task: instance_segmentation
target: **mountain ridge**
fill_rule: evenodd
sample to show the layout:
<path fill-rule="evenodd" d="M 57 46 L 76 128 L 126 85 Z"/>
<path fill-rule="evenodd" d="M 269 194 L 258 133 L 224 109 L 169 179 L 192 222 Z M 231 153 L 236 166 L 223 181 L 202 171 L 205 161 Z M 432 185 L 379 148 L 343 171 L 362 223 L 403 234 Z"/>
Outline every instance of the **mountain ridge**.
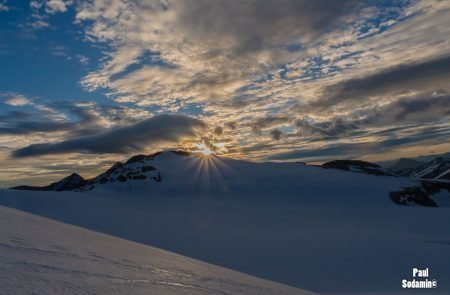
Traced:
<path fill-rule="evenodd" d="M 297 163 L 251 162 L 220 157 L 213 155 L 204 155 L 177 150 L 144 155 L 140 154 L 134 156 L 123 162 L 117 162 L 104 172 L 90 179 L 84 179 L 75 173 L 49 185 L 41 187 L 20 186 L 12 188 L 18 190 L 51 191 L 74 191 L 79 192 L 100 189 L 121 191 L 126 190 L 144 190 L 151 194 L 163 191 L 168 195 L 179 195 L 190 194 L 199 195 L 210 194 L 219 196 L 231 194 L 240 195 L 244 193 L 253 194 L 275 195 L 279 194 L 296 195 L 296 187 L 300 186 L 299 193 L 306 193 L 314 195 L 320 186 L 340 187 L 341 195 L 355 190 L 355 181 L 361 181 L 367 184 L 364 190 L 374 186 L 378 186 L 385 182 L 391 183 L 389 191 L 380 195 L 391 199 L 394 203 L 402 205 L 418 205 L 436 207 L 439 202 L 434 201 L 434 196 L 442 191 L 450 191 L 450 183 L 431 180 L 414 180 L 400 177 L 373 163 L 357 160 L 338 160 L 327 162 L 320 166 L 306 165 L 301 165 Z M 335 183 L 335 179 L 342 179 L 345 185 Z M 380 178 L 391 178 L 389 181 Z"/>

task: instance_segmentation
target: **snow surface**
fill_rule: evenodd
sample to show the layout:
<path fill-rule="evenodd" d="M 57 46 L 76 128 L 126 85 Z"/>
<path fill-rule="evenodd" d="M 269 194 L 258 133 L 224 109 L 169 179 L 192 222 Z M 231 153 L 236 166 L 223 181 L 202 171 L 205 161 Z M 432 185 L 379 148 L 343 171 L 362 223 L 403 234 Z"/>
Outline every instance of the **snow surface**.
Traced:
<path fill-rule="evenodd" d="M 284 285 L 271 282 L 181 256 L 173 253 L 57 222 L 12 209 L 0 206 L 0 294 L 6 294 L 159 294 L 292 294 L 307 295 L 312 293 Z"/>
<path fill-rule="evenodd" d="M 290 163 L 251 163 L 227 159 L 188 157 L 165 153 L 150 162 L 161 174 L 161 183 L 150 180 L 132 180 L 122 183 L 108 183 L 86 192 L 41 192 L 0 190 L 0 203 L 5 205 L 170 251 L 274 281 L 325 294 L 402 294 L 401 279 L 410 278 L 412 267 L 428 267 L 432 277 L 438 280 L 438 288 L 427 292 L 416 291 L 412 294 L 450 294 L 450 207 L 435 208 L 395 205 L 389 197 L 389 192 L 415 184 L 406 178 L 369 175 Z M 445 203 L 449 193 L 440 193 L 439 198 Z"/>

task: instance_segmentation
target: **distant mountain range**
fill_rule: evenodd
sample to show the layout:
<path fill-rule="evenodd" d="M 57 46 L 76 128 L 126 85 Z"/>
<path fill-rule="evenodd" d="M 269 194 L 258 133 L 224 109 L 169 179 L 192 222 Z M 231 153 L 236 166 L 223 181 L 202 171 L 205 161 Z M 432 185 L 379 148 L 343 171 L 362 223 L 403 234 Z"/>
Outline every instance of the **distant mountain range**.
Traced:
<path fill-rule="evenodd" d="M 352 191 L 355 185 L 351 183 L 360 179 L 356 174 L 366 174 L 372 177 L 361 180 L 367 182 L 368 187 L 382 185 L 378 177 L 398 178 L 396 189 L 391 189 L 389 195 L 396 204 L 417 204 L 427 206 L 438 206 L 433 199 L 433 195 L 443 192 L 450 192 L 449 170 L 450 166 L 450 159 L 439 157 L 424 164 L 408 159 L 401 159 L 392 165 L 390 169 L 385 168 L 373 163 L 357 160 L 337 160 L 328 162 L 319 166 L 301 165 L 297 163 L 258 163 L 221 158 L 213 155 L 207 156 L 180 151 L 168 151 L 147 155 L 136 155 L 124 163 L 118 162 L 106 171 L 91 179 L 86 179 L 75 173 L 49 185 L 40 187 L 32 186 L 18 186 L 11 189 L 41 191 L 88 191 L 96 189 L 131 190 L 135 189 L 154 190 L 164 187 L 168 189 L 168 195 L 176 191 L 196 194 L 195 190 L 204 187 L 219 194 L 223 193 L 225 183 L 230 183 L 234 185 L 236 194 L 246 191 L 251 193 L 270 192 L 272 186 L 279 187 L 279 194 L 286 190 L 288 194 L 292 194 L 297 182 L 307 178 L 323 185 L 338 186 L 336 175 L 343 178 L 348 183 L 345 190 Z M 244 182 L 244 178 L 238 177 L 240 171 L 246 171 L 246 178 L 255 179 L 254 185 L 250 186 Z M 333 172 L 332 180 L 326 170 L 335 170 L 346 171 L 337 174 Z M 314 194 L 314 188 L 307 187 L 306 192 Z M 235 168 L 236 173 L 230 173 L 230 166 Z M 271 187 L 266 188 L 269 180 Z"/>
<path fill-rule="evenodd" d="M 433 159 L 432 159 L 425 162 L 421 162 L 413 159 L 400 159 L 387 169 L 397 175 L 409 177 L 416 179 L 423 179 L 446 180 L 450 180 L 450 157 L 445 157 L 439 156 Z"/>
<path fill-rule="evenodd" d="M 138 155 L 131 158 L 127 161 L 125 163 L 117 162 L 105 172 L 91 179 L 85 179 L 81 176 L 75 173 L 49 185 L 41 187 L 31 186 L 21 186 L 13 187 L 13 189 L 43 191 L 66 191 L 91 190 L 99 186 L 110 183 L 124 183 L 130 180 L 143 180 L 150 179 L 157 182 L 161 181 L 161 176 L 158 170 L 151 165 L 151 161 L 161 153 L 156 153 L 151 155 Z"/>

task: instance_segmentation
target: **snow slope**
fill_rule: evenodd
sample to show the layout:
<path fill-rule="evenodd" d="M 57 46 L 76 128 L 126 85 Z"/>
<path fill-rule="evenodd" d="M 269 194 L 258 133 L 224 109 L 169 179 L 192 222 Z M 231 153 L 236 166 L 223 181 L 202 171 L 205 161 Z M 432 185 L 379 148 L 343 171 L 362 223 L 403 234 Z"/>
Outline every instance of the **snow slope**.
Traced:
<path fill-rule="evenodd" d="M 425 293 L 417 292 L 413 294 L 450 294 L 450 230 L 450 207 L 399 206 L 393 203 L 388 193 L 416 183 L 406 178 L 371 175 L 290 163 L 251 163 L 227 159 L 192 157 L 164 153 L 150 161 L 160 174 L 159 182 L 151 178 L 106 182 L 88 191 L 78 192 L 55 192 L 0 190 L 0 204 L 32 212 L 37 214 L 160 248 L 267 279 L 326 294 L 402 294 L 401 279 L 410 276 L 412 267 L 429 267 L 434 278 L 439 281 L 439 288 Z M 449 205 L 449 192 L 441 192 L 435 201 L 440 205 Z"/>
<path fill-rule="evenodd" d="M 191 259 L 162 250 L 79 228 L 0 206 L 0 294 L 6 294 L 127 294 L 300 294 L 313 294 L 302 290 L 260 279 Z"/>

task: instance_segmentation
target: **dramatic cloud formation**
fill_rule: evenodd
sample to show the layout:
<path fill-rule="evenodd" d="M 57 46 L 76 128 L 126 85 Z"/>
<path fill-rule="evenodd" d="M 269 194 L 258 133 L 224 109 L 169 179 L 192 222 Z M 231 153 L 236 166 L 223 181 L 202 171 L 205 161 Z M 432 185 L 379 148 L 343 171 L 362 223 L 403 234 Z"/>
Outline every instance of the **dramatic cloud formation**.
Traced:
<path fill-rule="evenodd" d="M 70 139 L 55 143 L 43 144 L 34 144 L 13 152 L 13 157 L 22 157 L 64 153 L 77 152 L 102 154 L 107 153 L 122 153 L 139 152 L 150 146 L 156 146 L 161 143 L 177 143 L 183 140 L 195 138 L 199 136 L 199 132 L 207 127 L 202 121 L 183 116 L 175 115 L 159 115 L 132 125 L 113 129 L 108 131 L 93 135 Z"/>
<path fill-rule="evenodd" d="M 235 59 L 237 54 L 244 54 L 249 52 L 264 51 L 272 47 L 287 46 L 290 39 L 297 42 L 308 43 L 322 35 L 333 26 L 337 26 L 345 22 L 345 18 L 357 11 L 364 5 L 364 1 L 346 0 L 342 1 L 324 0 L 311 1 L 307 0 L 281 0 L 277 1 L 265 0 L 249 0 L 244 2 L 236 0 L 225 1 L 217 0 L 185 0 L 168 2 L 167 7 L 162 9 L 169 9 L 173 7 L 176 11 L 177 20 L 185 35 L 204 46 L 208 46 L 211 50 L 208 54 L 220 54 L 229 50 Z"/>
<path fill-rule="evenodd" d="M 346 80 L 336 85 L 329 86 L 324 89 L 324 93 L 330 96 L 318 100 L 312 103 L 313 107 L 319 107 L 325 109 L 343 102 L 367 101 L 373 97 L 384 97 L 392 95 L 400 95 L 410 93 L 414 91 L 450 91 L 450 85 L 448 82 L 450 79 L 450 56 L 446 56 L 435 59 L 419 63 L 405 64 L 383 70 L 361 78 L 357 78 Z"/>

